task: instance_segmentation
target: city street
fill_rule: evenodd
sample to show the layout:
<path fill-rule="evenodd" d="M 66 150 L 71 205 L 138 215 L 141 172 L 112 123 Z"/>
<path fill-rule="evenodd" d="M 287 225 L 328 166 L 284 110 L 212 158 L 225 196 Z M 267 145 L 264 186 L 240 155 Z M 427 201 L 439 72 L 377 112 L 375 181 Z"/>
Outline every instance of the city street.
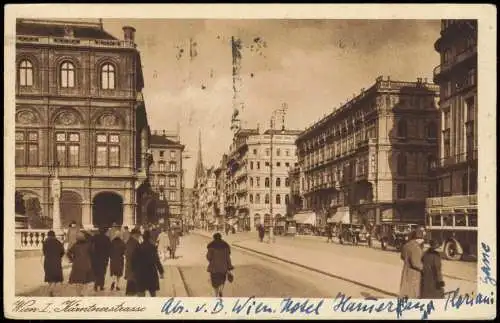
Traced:
<path fill-rule="evenodd" d="M 333 278 L 292 265 L 254 255 L 232 248 L 232 260 L 235 268 L 234 273 L 235 279 L 233 283 L 227 283 L 224 296 L 233 297 L 255 296 L 260 297 L 335 297 L 339 291 L 356 298 L 373 297 L 388 297 L 388 295 L 341 280 Z M 207 274 L 206 246 L 210 239 L 199 235 L 191 234 L 181 238 L 181 245 L 177 252 L 178 258 L 174 260 L 167 260 L 164 265 L 165 271 L 165 277 L 161 282 L 161 289 L 157 296 L 176 296 L 209 297 L 213 296 L 208 273 Z M 125 281 L 122 281 L 122 290 L 118 292 L 105 291 L 95 293 L 92 289 L 92 283 L 88 286 L 86 296 L 124 296 Z M 76 296 L 74 288 L 63 283 L 56 293 L 56 296 Z M 46 286 L 42 285 L 23 296 L 47 296 Z M 111 282 L 109 276 L 106 280 L 106 287 L 109 288 Z M 69 274 L 69 270 L 65 270 L 65 280 Z"/>

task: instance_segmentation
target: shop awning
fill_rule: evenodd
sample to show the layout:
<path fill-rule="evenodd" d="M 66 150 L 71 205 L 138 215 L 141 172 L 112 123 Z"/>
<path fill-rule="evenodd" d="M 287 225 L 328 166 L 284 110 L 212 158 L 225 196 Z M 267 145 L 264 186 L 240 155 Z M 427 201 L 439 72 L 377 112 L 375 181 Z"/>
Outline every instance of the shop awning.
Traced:
<path fill-rule="evenodd" d="M 315 225 L 316 219 L 316 214 L 313 212 L 306 212 L 302 213 L 298 213 L 294 215 L 294 219 L 297 224 L 308 224 Z"/>
<path fill-rule="evenodd" d="M 348 210 L 344 210 L 338 209 L 336 213 L 331 217 L 327 220 L 327 223 L 349 223 L 349 212 Z"/>

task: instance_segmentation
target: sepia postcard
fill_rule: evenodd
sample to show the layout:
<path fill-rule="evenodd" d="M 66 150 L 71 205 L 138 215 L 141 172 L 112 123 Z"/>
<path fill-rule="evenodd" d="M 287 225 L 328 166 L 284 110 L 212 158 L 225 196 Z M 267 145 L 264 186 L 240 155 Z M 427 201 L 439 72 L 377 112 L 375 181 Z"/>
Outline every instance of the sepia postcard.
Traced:
<path fill-rule="evenodd" d="M 6 318 L 31 320 L 38 319 L 303 319 L 320 320 L 417 319 L 490 320 L 496 317 L 497 290 L 496 171 L 496 7 L 489 5 L 425 4 L 293 4 L 195 4 L 32 4 L 6 6 L 4 44 L 4 310 Z"/>

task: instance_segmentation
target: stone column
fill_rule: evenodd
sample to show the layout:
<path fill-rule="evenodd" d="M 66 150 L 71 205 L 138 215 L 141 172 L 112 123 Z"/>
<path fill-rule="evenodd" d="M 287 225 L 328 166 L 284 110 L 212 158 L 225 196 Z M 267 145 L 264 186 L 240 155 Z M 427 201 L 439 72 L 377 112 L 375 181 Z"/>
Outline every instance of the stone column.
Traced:
<path fill-rule="evenodd" d="M 56 176 L 53 181 L 52 184 L 53 207 L 53 211 L 52 216 L 53 221 L 52 228 L 56 235 L 60 234 L 62 232 L 61 229 L 60 207 L 61 185 L 61 183 L 58 177 Z"/>
<path fill-rule="evenodd" d="M 135 225 L 135 213 L 134 215 L 135 205 L 132 203 L 127 203 L 129 204 L 124 204 L 123 225 L 124 226 L 128 226 L 129 228 L 133 228 Z"/>
<path fill-rule="evenodd" d="M 82 227 L 85 229 L 91 229 L 93 228 L 92 219 L 92 206 L 91 202 L 87 201 L 85 201 L 83 202 L 82 213 Z"/>

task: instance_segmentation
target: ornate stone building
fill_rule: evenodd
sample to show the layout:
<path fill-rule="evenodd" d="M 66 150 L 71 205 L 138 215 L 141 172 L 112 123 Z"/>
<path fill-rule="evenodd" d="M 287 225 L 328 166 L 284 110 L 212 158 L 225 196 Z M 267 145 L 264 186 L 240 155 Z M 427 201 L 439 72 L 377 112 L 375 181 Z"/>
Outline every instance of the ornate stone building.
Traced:
<path fill-rule="evenodd" d="M 303 132 L 296 140 L 300 170 L 300 188 L 303 199 L 303 208 L 325 214 L 331 222 L 348 221 L 355 223 L 365 222 L 379 223 L 385 221 L 411 221 L 424 222 L 424 201 L 432 187 L 430 172 L 430 166 L 437 156 L 437 141 L 438 113 L 437 109 L 438 87 L 419 78 L 416 82 L 402 82 L 378 77 L 375 84 Z"/>
<path fill-rule="evenodd" d="M 182 199 L 184 180 L 183 175 L 182 154 L 184 150 L 185 146 L 180 143 L 180 138 L 178 132 L 174 133 L 163 130 L 161 131 L 153 131 L 150 141 L 150 149 L 154 162 L 150 170 L 151 172 L 150 179 L 154 194 L 155 199 L 152 204 L 153 207 L 147 207 L 148 211 L 148 218 L 149 222 L 155 223 L 162 219 L 177 222 L 182 221 L 182 211 L 183 203 Z M 162 204 L 167 206 L 167 208 L 163 207 L 157 208 Z"/>
<path fill-rule="evenodd" d="M 63 227 L 74 221 L 86 227 L 109 225 L 114 222 L 131 226 L 136 222 L 137 207 L 140 201 L 136 193 L 138 189 L 143 191 L 147 190 L 147 178 L 150 159 L 147 152 L 149 131 L 145 106 L 141 92 L 144 85 L 140 55 L 134 42 L 135 28 L 123 26 L 123 40 L 118 39 L 106 32 L 101 23 L 68 22 L 19 19 L 16 25 L 16 136 L 16 191 L 26 199 L 34 199 L 40 202 L 39 216 L 50 219 L 53 213 L 51 185 L 56 174 L 61 181 L 62 189 L 60 201 L 61 219 Z"/>

